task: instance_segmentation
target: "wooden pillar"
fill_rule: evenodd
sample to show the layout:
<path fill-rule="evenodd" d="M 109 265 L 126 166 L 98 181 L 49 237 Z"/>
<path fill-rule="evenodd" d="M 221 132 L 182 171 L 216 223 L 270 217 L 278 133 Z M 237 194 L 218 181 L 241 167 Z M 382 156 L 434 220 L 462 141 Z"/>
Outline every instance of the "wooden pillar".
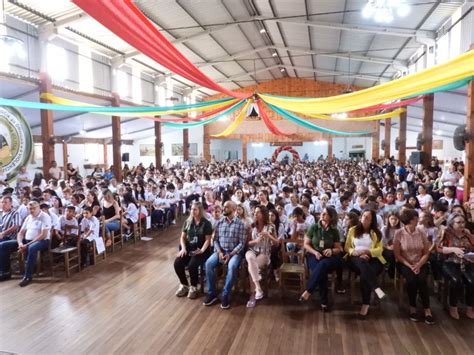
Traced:
<path fill-rule="evenodd" d="M 53 139 L 54 135 L 53 112 L 50 110 L 45 110 L 40 110 L 41 124 L 42 147 L 43 157 L 43 173 L 47 181 L 50 177 L 49 170 L 51 166 L 51 162 L 55 160 L 54 145 Z M 39 91 L 40 95 L 44 93 L 52 93 L 52 86 L 50 76 L 46 73 L 42 72 L 39 76 L 40 78 Z M 49 103 L 51 101 L 40 98 L 40 102 Z"/>
<path fill-rule="evenodd" d="M 401 112 L 400 114 L 399 131 L 399 150 L 398 148 L 399 154 L 398 159 L 402 165 L 406 164 L 406 140 L 407 118 L 407 113 L 405 110 L 405 112 Z M 407 107 L 404 107 L 406 111 Z"/>
<path fill-rule="evenodd" d="M 375 121 L 375 130 L 372 135 L 372 159 L 374 160 L 378 160 L 379 158 L 379 153 L 380 147 L 379 149 L 380 141 L 380 125 L 378 121 Z"/>
<path fill-rule="evenodd" d="M 113 158 L 113 172 L 114 176 L 118 181 L 122 181 L 121 143 L 121 125 L 120 116 L 112 116 L 112 136 Z M 112 106 L 116 107 L 120 106 L 120 97 L 116 93 L 112 93 Z"/>
<path fill-rule="evenodd" d="M 424 155 L 422 163 L 424 167 L 428 167 L 430 164 L 432 156 L 433 129 L 433 124 L 434 102 L 434 94 L 429 94 L 424 96 L 423 103 L 424 109 L 422 129 L 423 142 L 422 151 Z"/>
<path fill-rule="evenodd" d="M 328 150 L 327 157 L 328 161 L 332 161 L 333 159 L 333 142 L 331 135 L 327 136 L 327 142 Z"/>
<path fill-rule="evenodd" d="M 66 180 L 68 175 L 67 173 L 68 155 L 68 146 L 66 142 L 64 141 L 62 142 L 63 158 L 63 169 L 64 179 Z"/>
<path fill-rule="evenodd" d="M 209 128 L 207 124 L 203 126 L 203 159 L 209 162 L 210 162 L 212 157 L 211 158 L 210 141 Z"/>
<path fill-rule="evenodd" d="M 161 122 L 159 122 L 155 121 L 154 125 L 155 139 L 155 165 L 156 169 L 160 169 L 161 171 L 162 163 L 162 150 L 161 129 Z"/>
<path fill-rule="evenodd" d="M 247 162 L 248 158 L 248 151 L 247 149 L 249 141 L 248 138 L 244 137 L 243 137 L 241 141 L 242 143 L 242 160 L 243 162 Z"/>
<path fill-rule="evenodd" d="M 391 118 L 387 118 L 385 121 L 384 138 L 384 157 L 386 158 L 390 158 L 391 154 L 391 148 L 390 150 L 391 144 L 390 145 L 391 137 Z"/>
<path fill-rule="evenodd" d="M 187 129 L 183 129 L 183 161 L 185 161 L 189 160 L 189 130 Z"/>
<path fill-rule="evenodd" d="M 465 202 L 469 201 L 470 191 L 471 188 L 474 188 L 474 82 L 472 79 L 468 85 L 468 94 L 467 98 L 468 100 L 467 104 L 466 131 L 470 138 L 466 143 L 465 148 L 465 158 L 466 158 L 464 170 L 464 192 L 463 201 Z"/>
<path fill-rule="evenodd" d="M 106 170 L 109 166 L 108 161 L 108 151 L 107 146 L 108 148 L 107 142 L 106 144 L 104 141 L 103 146 L 104 162 L 105 168 Z"/>

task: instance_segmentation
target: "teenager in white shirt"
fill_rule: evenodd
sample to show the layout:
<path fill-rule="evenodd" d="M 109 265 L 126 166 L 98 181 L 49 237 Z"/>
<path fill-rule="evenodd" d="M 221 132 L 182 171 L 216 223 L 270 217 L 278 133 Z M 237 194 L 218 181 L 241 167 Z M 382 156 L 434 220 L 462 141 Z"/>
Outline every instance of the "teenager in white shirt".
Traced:
<path fill-rule="evenodd" d="M 81 221 L 80 227 L 82 235 L 81 236 L 81 244 L 80 248 L 81 258 L 81 267 L 87 266 L 87 260 L 92 241 L 95 241 L 98 254 L 104 246 L 103 241 L 99 234 L 100 228 L 100 222 L 96 217 L 92 215 L 93 211 L 91 207 L 83 207 L 83 218 Z M 92 263 L 93 258 L 91 256 L 89 264 L 93 264 Z M 93 253 L 92 249 L 90 253 Z"/>

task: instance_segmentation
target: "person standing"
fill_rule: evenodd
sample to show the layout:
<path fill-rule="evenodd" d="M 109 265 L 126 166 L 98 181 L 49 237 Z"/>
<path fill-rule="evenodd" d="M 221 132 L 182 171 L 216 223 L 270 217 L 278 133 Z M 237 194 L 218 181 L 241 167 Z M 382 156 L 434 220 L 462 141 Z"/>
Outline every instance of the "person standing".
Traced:
<path fill-rule="evenodd" d="M 221 309 L 227 309 L 230 307 L 229 298 L 233 282 L 237 275 L 237 272 L 242 258 L 241 253 L 245 246 L 246 241 L 245 228 L 244 224 L 236 215 L 236 204 L 231 201 L 227 201 L 224 205 L 223 219 L 217 223 L 214 238 L 214 244 L 215 252 L 209 258 L 206 263 L 206 274 L 208 290 L 208 294 L 204 300 L 202 305 L 209 306 L 217 302 L 217 293 L 215 285 L 215 269 L 220 264 L 227 264 L 227 273 L 221 301 Z"/>

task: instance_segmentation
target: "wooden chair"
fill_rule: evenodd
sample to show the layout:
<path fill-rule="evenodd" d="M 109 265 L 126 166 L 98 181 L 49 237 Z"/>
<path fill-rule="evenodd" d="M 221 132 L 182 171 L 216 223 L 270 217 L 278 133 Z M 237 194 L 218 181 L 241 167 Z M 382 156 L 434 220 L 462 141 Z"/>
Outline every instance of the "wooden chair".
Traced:
<path fill-rule="evenodd" d="M 70 276 L 70 271 L 77 268 L 78 273 L 81 269 L 80 243 L 79 226 L 67 225 L 65 229 L 63 244 L 55 248 L 50 251 L 53 256 L 58 256 L 63 257 L 64 261 L 64 270 L 67 278 L 71 277 Z M 53 276 L 54 270 L 58 266 L 53 264 L 51 272 Z"/>
<path fill-rule="evenodd" d="M 120 225 L 120 228 L 118 232 L 111 232 L 111 236 L 112 246 L 111 245 L 112 252 L 116 252 L 115 251 L 116 246 L 120 245 L 121 248 L 123 248 L 124 242 L 123 238 L 124 238 L 123 228 L 122 224 L 123 220 L 123 212 L 121 209 L 120 213 L 120 217 L 119 221 Z M 105 228 L 105 223 L 104 225 L 104 230 Z"/>
<path fill-rule="evenodd" d="M 281 241 L 282 264 L 279 270 L 280 278 L 279 284 L 282 297 L 286 290 L 294 290 L 302 292 L 305 290 L 306 269 L 304 259 L 303 245 L 304 241 L 299 239 L 286 239 Z M 290 243 L 294 243 L 300 251 L 288 251 L 287 246 Z M 296 257 L 298 263 L 290 263 L 290 256 Z"/>
<path fill-rule="evenodd" d="M 96 265 L 98 260 L 98 256 L 102 256 L 102 260 L 105 260 L 106 258 L 106 254 L 107 252 L 105 247 L 104 251 L 100 254 L 98 254 L 95 240 L 93 240 L 91 244 L 92 252 L 92 260 L 94 265 Z M 103 240 L 105 246 L 105 236 L 103 235 L 101 237 Z"/>

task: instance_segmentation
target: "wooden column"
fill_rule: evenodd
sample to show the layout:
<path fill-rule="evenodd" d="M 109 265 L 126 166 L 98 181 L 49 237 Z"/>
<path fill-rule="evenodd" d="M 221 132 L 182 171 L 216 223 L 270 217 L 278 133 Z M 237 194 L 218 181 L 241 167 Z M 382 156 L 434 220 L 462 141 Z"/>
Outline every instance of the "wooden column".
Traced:
<path fill-rule="evenodd" d="M 474 81 L 471 80 L 468 85 L 467 108 L 466 127 L 466 131 L 470 138 L 467 142 L 465 146 L 465 154 L 466 160 L 464 170 L 464 192 L 463 201 L 465 202 L 469 201 L 470 191 L 471 188 L 474 188 Z"/>
<path fill-rule="evenodd" d="M 333 159 L 333 145 L 332 138 L 331 136 L 327 136 L 327 140 L 328 150 L 327 157 L 328 161 L 332 161 Z"/>
<path fill-rule="evenodd" d="M 53 112 L 50 110 L 45 110 L 40 110 L 41 124 L 42 147 L 43 157 L 43 173 L 47 181 L 50 177 L 49 170 L 51 166 L 51 162 L 55 160 L 54 145 L 53 139 L 54 135 Z M 40 95 L 43 93 L 52 93 L 52 86 L 50 76 L 46 73 L 40 73 L 39 77 L 40 77 L 39 91 Z M 40 98 L 40 102 L 49 103 L 51 101 Z"/>
<path fill-rule="evenodd" d="M 203 126 L 203 159 L 209 162 L 210 162 L 212 157 L 211 158 L 210 141 L 209 128 L 207 124 Z"/>
<path fill-rule="evenodd" d="M 399 147 L 398 152 L 399 150 L 398 160 L 400 161 L 402 165 L 406 164 L 406 140 L 407 118 L 407 111 L 400 113 L 399 132 Z M 408 109 L 405 106 L 404 109 Z"/>
<path fill-rule="evenodd" d="M 112 116 L 112 135 L 113 157 L 113 172 L 114 176 L 118 181 L 122 181 L 121 143 L 121 125 L 120 116 Z M 112 93 L 112 106 L 116 107 L 120 106 L 120 98 L 117 93 Z"/>
<path fill-rule="evenodd" d="M 249 141 L 245 136 L 241 141 L 242 143 L 242 158 L 243 162 L 247 162 L 248 158 L 248 151 L 247 149 Z"/>
<path fill-rule="evenodd" d="M 64 179 L 66 180 L 68 175 L 67 174 L 68 155 L 68 146 L 66 142 L 64 141 L 62 142 L 63 158 L 63 169 Z"/>
<path fill-rule="evenodd" d="M 372 135 L 372 159 L 377 160 L 379 159 L 379 154 L 380 146 L 379 148 L 380 142 L 380 125 L 378 121 L 376 121 L 375 124 L 375 130 Z"/>
<path fill-rule="evenodd" d="M 155 121 L 154 127 L 155 137 L 155 165 L 156 169 L 160 169 L 161 171 L 162 163 L 162 149 L 161 128 L 161 122 L 159 122 Z"/>
<path fill-rule="evenodd" d="M 189 130 L 187 129 L 183 129 L 183 161 L 185 161 L 189 160 Z"/>
<path fill-rule="evenodd" d="M 103 143 L 103 147 L 104 161 L 105 168 L 106 170 L 109 166 L 108 161 L 108 151 L 107 147 L 108 147 L 107 143 Z"/>
<path fill-rule="evenodd" d="M 384 157 L 386 158 L 390 158 L 391 154 L 391 143 L 390 145 L 391 137 L 391 118 L 389 118 L 385 120 L 384 139 Z"/>
<path fill-rule="evenodd" d="M 434 94 L 430 94 L 424 96 L 423 102 L 424 110 L 422 129 L 423 142 L 422 151 L 424 153 L 424 157 L 422 163 L 424 167 L 428 167 L 430 164 L 432 156 L 433 129 L 433 124 L 434 102 Z"/>

